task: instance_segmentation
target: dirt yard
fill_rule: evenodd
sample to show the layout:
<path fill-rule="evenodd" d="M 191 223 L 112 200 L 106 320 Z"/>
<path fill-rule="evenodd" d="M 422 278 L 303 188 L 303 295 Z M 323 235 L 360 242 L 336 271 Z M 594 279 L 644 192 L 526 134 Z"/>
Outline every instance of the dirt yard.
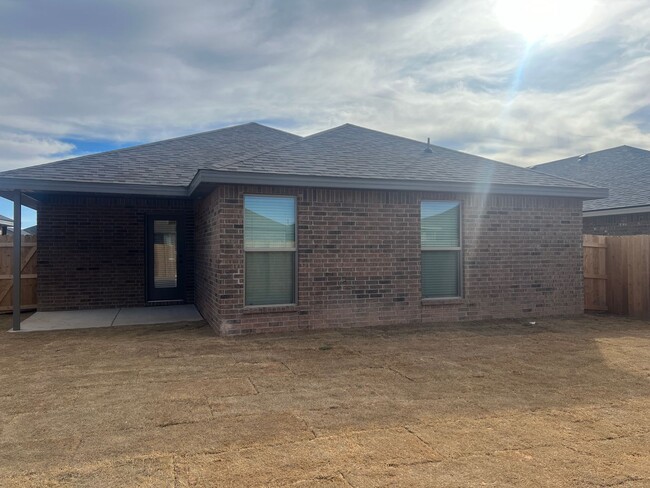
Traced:
<path fill-rule="evenodd" d="M 650 322 L 602 316 L 567 320 L 542 320 L 532 327 L 516 321 L 392 330 L 367 329 L 231 339 L 218 338 L 204 325 L 149 326 L 64 332 L 0 334 L 0 486 L 149 486 L 153 487 L 228 486 L 364 487 L 369 486 L 474 487 L 579 486 L 650 486 Z"/>

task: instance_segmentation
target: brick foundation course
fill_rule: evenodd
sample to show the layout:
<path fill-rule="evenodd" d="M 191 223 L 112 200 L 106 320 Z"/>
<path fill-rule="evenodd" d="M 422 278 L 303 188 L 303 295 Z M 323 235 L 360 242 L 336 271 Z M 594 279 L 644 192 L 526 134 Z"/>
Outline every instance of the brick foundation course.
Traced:
<path fill-rule="evenodd" d="M 582 256 L 582 202 L 578 199 L 541 197 L 453 194 L 418 192 L 312 189 L 224 185 L 197 204 L 197 306 L 214 329 L 225 335 L 308 329 L 381 325 L 404 325 L 431 322 L 580 314 L 583 307 Z M 271 194 L 296 195 L 298 204 L 298 302 L 296 306 L 244 308 L 243 198 L 245 194 Z M 464 295 L 462 299 L 422 300 L 420 293 L 420 204 L 422 200 L 462 200 Z"/>

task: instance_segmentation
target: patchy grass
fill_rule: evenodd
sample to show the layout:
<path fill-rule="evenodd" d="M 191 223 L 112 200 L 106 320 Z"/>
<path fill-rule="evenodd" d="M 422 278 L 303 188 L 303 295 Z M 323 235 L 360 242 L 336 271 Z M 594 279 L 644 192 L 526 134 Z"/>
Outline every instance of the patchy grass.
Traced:
<path fill-rule="evenodd" d="M 538 320 L 535 325 L 506 321 L 412 329 L 365 329 L 232 339 L 216 338 L 208 327 L 185 324 L 20 334 L 0 333 L 0 486 L 354 486 L 568 486 L 650 486 L 650 322 L 603 316 L 570 320 Z"/>

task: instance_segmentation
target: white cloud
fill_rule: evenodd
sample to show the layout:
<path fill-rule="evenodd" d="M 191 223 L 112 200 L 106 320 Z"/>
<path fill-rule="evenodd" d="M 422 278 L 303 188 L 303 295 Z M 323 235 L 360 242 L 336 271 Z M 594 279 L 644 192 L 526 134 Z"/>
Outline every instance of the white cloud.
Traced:
<path fill-rule="evenodd" d="M 10 169 L 35 164 L 43 163 L 49 161 L 66 157 L 70 155 L 76 146 L 52 138 L 44 137 L 37 137 L 27 134 L 20 134 L 0 131 L 0 166 L 4 169 Z"/>
<path fill-rule="evenodd" d="M 650 74 L 650 7 L 643 1 L 599 2 L 578 33 L 551 46 L 533 48 L 518 87 L 513 83 L 525 49 L 524 39 L 500 27 L 490 1 L 347 1 L 309 2 L 278 0 L 179 3 L 162 1 L 88 3 L 80 0 L 63 0 L 56 3 L 36 1 L 0 4 L 0 168 L 59 158 L 75 150 L 61 138 L 147 141 L 249 120 L 278 120 L 289 129 L 304 135 L 348 121 L 422 140 L 428 137 L 459 149 L 519 164 L 530 164 L 623 143 L 650 148 L 650 136 L 628 117 L 650 103 L 646 87 Z M 612 54 L 603 59 L 603 46 L 610 46 Z"/>

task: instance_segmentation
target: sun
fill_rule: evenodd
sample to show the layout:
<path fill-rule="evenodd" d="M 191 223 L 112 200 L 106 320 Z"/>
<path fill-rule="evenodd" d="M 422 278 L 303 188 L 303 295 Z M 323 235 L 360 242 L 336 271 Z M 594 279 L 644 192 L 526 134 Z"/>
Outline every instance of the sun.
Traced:
<path fill-rule="evenodd" d="M 580 26 L 587 20 L 593 8 L 594 0 L 497 0 L 495 11 L 496 16 L 504 27 L 520 34 L 530 43 L 541 41 L 555 42 L 569 36 L 577 31 Z"/>

